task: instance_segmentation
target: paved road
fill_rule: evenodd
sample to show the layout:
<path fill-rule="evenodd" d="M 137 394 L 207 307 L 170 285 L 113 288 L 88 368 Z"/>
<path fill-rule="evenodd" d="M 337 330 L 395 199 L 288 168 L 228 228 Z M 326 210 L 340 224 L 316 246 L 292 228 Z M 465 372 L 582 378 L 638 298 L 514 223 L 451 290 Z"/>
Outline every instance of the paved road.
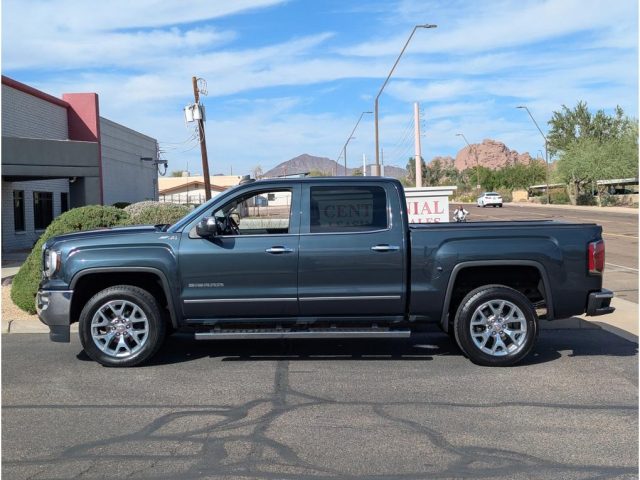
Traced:
<path fill-rule="evenodd" d="M 638 212 L 634 211 L 628 214 L 594 210 L 572 210 L 550 207 L 532 207 L 506 204 L 503 208 L 479 208 L 474 205 L 464 207 L 471 213 L 469 220 L 474 221 L 484 220 L 531 219 L 549 218 L 579 223 L 597 223 L 603 227 L 603 234 L 606 244 L 606 264 L 604 282 L 604 287 L 613 290 L 618 297 L 638 304 Z"/>
<path fill-rule="evenodd" d="M 2 475 L 6 479 L 132 478 L 285 479 L 300 480 L 345 478 L 406 480 L 427 478 L 568 479 L 602 478 L 625 479 L 638 478 L 638 424 L 637 345 L 598 329 L 583 328 L 572 330 L 542 330 L 537 348 L 526 365 L 501 369 L 476 367 L 461 356 L 444 333 L 429 332 L 408 340 L 323 342 L 197 343 L 180 336 L 171 337 L 153 365 L 134 369 L 107 369 L 88 360 L 75 337 L 70 344 L 53 344 L 42 334 L 2 336 Z"/>

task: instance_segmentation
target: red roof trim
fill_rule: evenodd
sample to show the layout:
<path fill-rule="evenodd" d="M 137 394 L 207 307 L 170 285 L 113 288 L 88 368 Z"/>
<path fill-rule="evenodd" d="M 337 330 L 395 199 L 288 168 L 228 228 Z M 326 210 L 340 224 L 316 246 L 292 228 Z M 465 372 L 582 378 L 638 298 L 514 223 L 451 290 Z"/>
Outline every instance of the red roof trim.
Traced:
<path fill-rule="evenodd" d="M 69 104 L 66 102 L 58 98 L 36 89 L 32 87 L 17 81 L 6 76 L 2 75 L 2 84 L 6 85 L 10 87 L 41 99 L 65 108 L 69 108 Z"/>

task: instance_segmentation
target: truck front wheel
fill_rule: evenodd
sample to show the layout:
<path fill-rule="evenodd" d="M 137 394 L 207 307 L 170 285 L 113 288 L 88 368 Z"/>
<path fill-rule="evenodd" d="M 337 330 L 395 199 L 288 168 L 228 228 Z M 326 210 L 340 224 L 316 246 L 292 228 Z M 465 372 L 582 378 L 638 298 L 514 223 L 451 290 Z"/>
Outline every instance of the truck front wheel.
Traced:
<path fill-rule="evenodd" d="M 521 293 L 511 288 L 500 285 L 486 285 L 472 291 L 462 300 L 454 321 L 454 329 L 456 340 L 462 351 L 476 364 L 486 366 L 508 366 L 517 363 L 529 354 L 536 340 L 538 331 L 538 321 L 536 313 L 530 301 Z"/>
<path fill-rule="evenodd" d="M 165 325 L 156 300 L 149 292 L 136 286 L 126 285 L 119 285 L 104 289 L 92 297 L 83 308 L 79 320 L 79 331 L 81 342 L 86 353 L 94 360 L 105 366 L 116 367 L 130 367 L 144 362 L 157 352 L 165 336 Z"/>

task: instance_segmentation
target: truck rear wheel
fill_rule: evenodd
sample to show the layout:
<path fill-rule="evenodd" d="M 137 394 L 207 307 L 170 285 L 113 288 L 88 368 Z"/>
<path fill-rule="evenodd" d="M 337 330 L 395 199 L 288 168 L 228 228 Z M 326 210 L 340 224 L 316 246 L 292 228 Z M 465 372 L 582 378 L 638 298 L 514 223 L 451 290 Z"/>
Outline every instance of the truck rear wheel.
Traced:
<path fill-rule="evenodd" d="M 471 291 L 462 301 L 454 319 L 454 330 L 457 344 L 473 363 L 485 366 L 507 366 L 515 364 L 528 355 L 533 347 L 538 334 L 538 318 L 531 302 L 521 293 L 511 288 L 500 285 L 487 285 Z"/>
<path fill-rule="evenodd" d="M 118 285 L 100 291 L 89 300 L 80 314 L 79 323 L 80 340 L 86 353 L 94 360 L 105 366 L 114 367 L 127 367 L 137 365 L 147 360 L 156 353 L 163 341 L 165 334 L 165 325 L 156 300 L 149 292 L 138 287 L 127 285 Z"/>

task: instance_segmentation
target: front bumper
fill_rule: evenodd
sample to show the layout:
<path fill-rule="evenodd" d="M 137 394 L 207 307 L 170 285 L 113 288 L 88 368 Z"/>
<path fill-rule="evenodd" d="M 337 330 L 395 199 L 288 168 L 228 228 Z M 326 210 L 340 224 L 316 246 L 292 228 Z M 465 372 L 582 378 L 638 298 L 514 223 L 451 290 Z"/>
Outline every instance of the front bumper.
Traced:
<path fill-rule="evenodd" d="M 70 343 L 70 315 L 71 299 L 73 294 L 73 290 L 62 291 L 50 290 L 38 290 L 36 297 L 36 308 L 39 319 L 45 324 L 49 326 L 50 332 L 50 341 Z"/>
<path fill-rule="evenodd" d="M 586 315 L 589 316 L 597 316 L 611 313 L 616 309 L 610 306 L 611 299 L 613 298 L 613 292 L 606 289 L 602 289 L 599 291 L 590 293 L 588 297 L 588 301 Z"/>

